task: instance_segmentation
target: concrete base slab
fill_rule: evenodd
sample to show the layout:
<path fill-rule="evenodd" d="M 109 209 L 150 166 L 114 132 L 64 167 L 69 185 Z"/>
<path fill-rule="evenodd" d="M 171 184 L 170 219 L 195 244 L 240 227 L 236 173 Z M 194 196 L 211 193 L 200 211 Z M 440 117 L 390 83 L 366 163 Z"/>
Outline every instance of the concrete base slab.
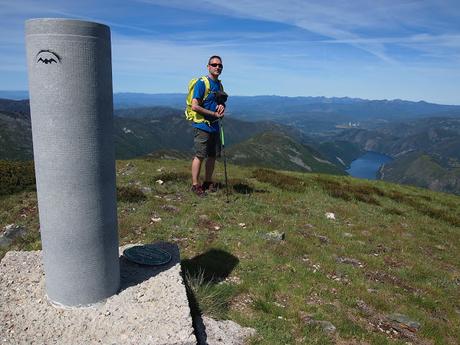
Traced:
<path fill-rule="evenodd" d="M 176 245 L 162 242 L 156 245 L 172 254 L 171 263 L 158 267 L 141 266 L 130 262 L 120 255 L 121 277 L 121 287 L 119 293 L 98 304 L 83 308 L 72 308 L 56 307 L 45 296 L 43 267 L 41 261 L 41 251 L 27 252 L 9 251 L 0 263 L 0 344 L 154 344 L 158 345 L 165 344 L 189 345 L 197 343 L 193 328 L 187 296 L 181 273 L 179 250 Z"/>

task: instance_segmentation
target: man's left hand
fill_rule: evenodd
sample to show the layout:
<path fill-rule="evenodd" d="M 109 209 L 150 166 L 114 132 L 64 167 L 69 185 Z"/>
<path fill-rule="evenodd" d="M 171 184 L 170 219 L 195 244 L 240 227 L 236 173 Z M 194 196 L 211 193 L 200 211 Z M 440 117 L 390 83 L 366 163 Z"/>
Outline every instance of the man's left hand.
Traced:
<path fill-rule="evenodd" d="M 217 114 L 218 114 L 223 116 L 225 111 L 225 106 L 221 104 L 220 104 L 218 105 L 217 106 L 216 110 Z"/>

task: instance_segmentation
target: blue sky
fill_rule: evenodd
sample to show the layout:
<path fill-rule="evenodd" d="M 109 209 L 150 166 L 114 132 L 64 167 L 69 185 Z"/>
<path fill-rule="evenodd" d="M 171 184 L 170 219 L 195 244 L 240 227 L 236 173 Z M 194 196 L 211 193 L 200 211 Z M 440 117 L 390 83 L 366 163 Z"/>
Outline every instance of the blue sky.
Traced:
<path fill-rule="evenodd" d="M 150 0 L 102 1 L 0 0 L 0 90 L 27 90 L 27 77 L 24 43 L 24 23 L 26 19 L 43 17 L 84 19 L 103 23 L 111 26 L 114 92 L 185 93 L 189 79 L 206 73 L 207 57 L 216 54 L 221 55 L 225 66 L 222 77 L 226 89 L 230 95 L 262 95 L 352 97 L 371 99 L 394 99 L 419 100 L 447 104 L 460 104 L 460 0 L 399 1 L 381 0 L 335 0 L 313 1 L 286 0 L 280 1 L 256 0 L 202 1 Z"/>

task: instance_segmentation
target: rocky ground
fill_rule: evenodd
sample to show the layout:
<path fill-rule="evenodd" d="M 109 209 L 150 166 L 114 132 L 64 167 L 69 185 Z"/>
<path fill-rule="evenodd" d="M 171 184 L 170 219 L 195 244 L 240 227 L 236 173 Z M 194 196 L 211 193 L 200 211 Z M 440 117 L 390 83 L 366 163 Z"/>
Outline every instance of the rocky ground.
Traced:
<path fill-rule="evenodd" d="M 0 340 L 2 344 L 175 344 L 242 344 L 247 336 L 255 331 L 243 328 L 231 321 L 218 321 L 205 317 L 195 320 L 198 330 L 193 330 L 192 318 L 181 273 L 178 248 L 173 245 L 163 242 L 162 247 L 174 255 L 171 263 L 157 269 L 131 263 L 122 256 L 120 260 L 121 270 L 121 288 L 119 293 L 103 302 L 87 308 L 59 308 L 51 304 L 45 294 L 44 275 L 40 251 L 26 252 L 9 251 L 0 263 Z"/>

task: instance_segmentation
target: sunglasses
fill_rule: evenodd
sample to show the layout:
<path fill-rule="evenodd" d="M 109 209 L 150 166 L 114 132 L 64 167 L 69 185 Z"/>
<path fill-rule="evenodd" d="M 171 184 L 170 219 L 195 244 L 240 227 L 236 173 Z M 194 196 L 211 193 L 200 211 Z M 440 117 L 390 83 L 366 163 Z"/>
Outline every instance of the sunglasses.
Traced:
<path fill-rule="evenodd" d="M 223 68 L 223 64 L 213 63 L 208 64 L 213 67 L 216 67 Z"/>

